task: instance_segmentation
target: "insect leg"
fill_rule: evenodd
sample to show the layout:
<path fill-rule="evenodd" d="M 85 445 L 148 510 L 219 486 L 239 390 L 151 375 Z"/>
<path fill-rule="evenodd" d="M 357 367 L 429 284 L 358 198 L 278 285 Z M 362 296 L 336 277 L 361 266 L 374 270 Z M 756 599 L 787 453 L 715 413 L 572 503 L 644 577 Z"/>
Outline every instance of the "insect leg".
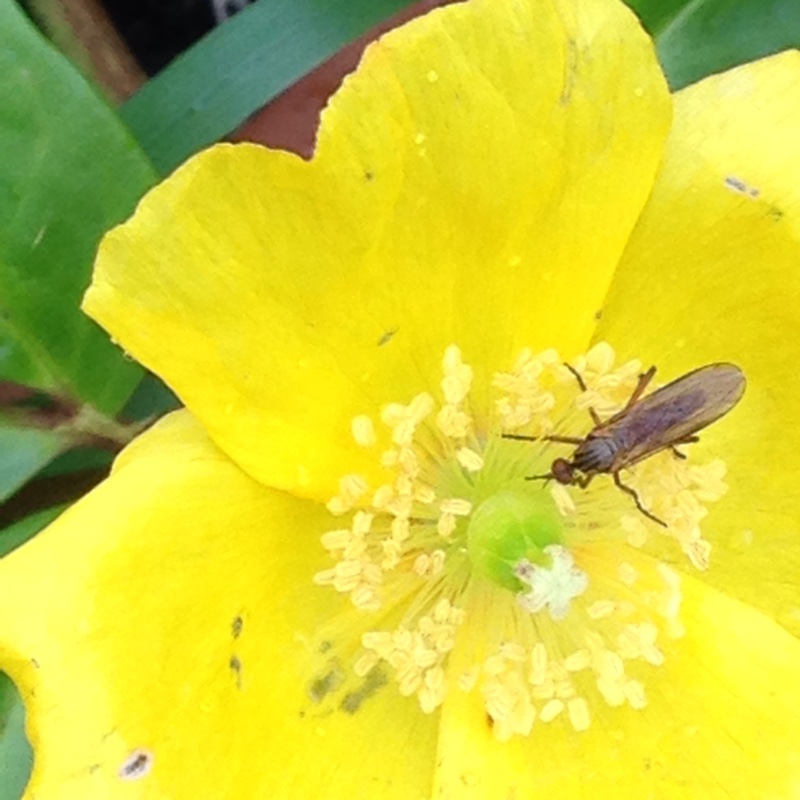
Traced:
<path fill-rule="evenodd" d="M 564 365 L 571 373 L 575 378 L 583 392 L 589 391 L 581 374 L 573 367 L 569 364 L 565 362 Z M 588 410 L 596 427 L 597 426 L 601 426 L 602 421 L 597 413 L 593 408 L 589 407 Z"/>
<path fill-rule="evenodd" d="M 552 472 L 550 473 L 541 475 L 529 476 L 525 476 L 525 481 L 538 480 L 542 480 L 549 481 L 555 477 Z"/>
<path fill-rule="evenodd" d="M 630 409 L 640 398 L 646 388 L 656 373 L 656 367 L 652 365 L 647 372 L 640 374 L 637 385 L 634 390 L 627 403 L 624 410 Z"/>
<path fill-rule="evenodd" d="M 585 440 L 580 437 L 575 437 L 556 435 L 549 435 L 542 437 L 545 440 L 560 443 L 564 443 L 578 445 L 582 444 Z"/>
<path fill-rule="evenodd" d="M 537 441 L 542 437 L 537 437 L 523 434 L 503 433 L 502 438 L 510 439 L 514 440 L 533 441 Z"/>
<path fill-rule="evenodd" d="M 637 509 L 647 517 L 662 526 L 667 528 L 667 524 L 643 507 L 635 490 L 627 485 L 623 484 L 619 476 L 619 472 L 613 472 L 612 474 L 616 486 L 634 499 Z"/>
<path fill-rule="evenodd" d="M 591 482 L 596 473 L 590 473 L 581 478 L 575 476 L 574 483 L 583 489 L 587 488 Z"/>
<path fill-rule="evenodd" d="M 670 449 L 676 457 L 682 459 L 686 459 L 687 455 L 677 450 L 676 445 L 681 444 L 688 444 L 695 443 L 699 441 L 699 437 L 695 435 L 690 435 L 676 441 L 674 444 L 670 445 Z"/>
<path fill-rule="evenodd" d="M 587 387 L 585 383 L 581 374 L 573 367 L 569 364 L 565 362 L 564 365 L 570 372 L 575 378 L 578 383 L 581 390 L 585 392 L 588 391 Z"/>

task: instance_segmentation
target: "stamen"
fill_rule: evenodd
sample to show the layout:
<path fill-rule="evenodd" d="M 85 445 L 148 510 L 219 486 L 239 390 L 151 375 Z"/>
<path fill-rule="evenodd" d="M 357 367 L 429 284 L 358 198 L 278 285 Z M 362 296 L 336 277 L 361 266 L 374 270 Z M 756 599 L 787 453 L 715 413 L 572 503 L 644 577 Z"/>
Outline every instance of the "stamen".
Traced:
<path fill-rule="evenodd" d="M 447 405 L 458 405 L 463 402 L 469 391 L 473 377 L 472 368 L 463 363 L 460 350 L 454 344 L 446 348 L 443 364 L 444 377 L 442 381 L 442 389 Z"/>
<path fill-rule="evenodd" d="M 638 577 L 638 574 L 635 568 L 627 562 L 624 562 L 618 565 L 618 571 L 621 581 L 628 586 L 632 586 L 636 581 Z"/>
<path fill-rule="evenodd" d="M 484 466 L 484 459 L 479 453 L 467 447 L 457 449 L 456 458 L 463 468 L 469 472 L 479 472 Z"/>
<path fill-rule="evenodd" d="M 451 514 L 457 516 L 468 516 L 472 510 L 472 503 L 468 500 L 461 498 L 449 498 L 441 501 L 439 505 L 441 512 Z"/>
<path fill-rule="evenodd" d="M 532 429 L 530 434 L 536 436 L 552 431 L 554 425 L 548 414 L 555 406 L 556 401 L 553 393 L 543 388 L 542 383 L 548 370 L 559 364 L 558 354 L 552 349 L 535 356 L 527 348 L 519 357 L 511 373 L 497 373 L 492 384 L 507 395 L 496 401 L 496 409 L 500 416 L 503 428 L 507 430 L 514 430 L 527 426 Z"/>
<path fill-rule="evenodd" d="M 353 437 L 357 445 L 365 448 L 375 446 L 377 439 L 372 419 L 365 415 L 359 415 L 353 419 L 351 428 Z"/>
<path fill-rule="evenodd" d="M 581 375 L 588 389 L 576 399 L 576 407 L 583 409 L 592 408 L 602 417 L 608 417 L 618 412 L 624 407 L 637 383 L 639 375 L 642 371 L 641 361 L 633 360 L 615 368 L 616 355 L 611 347 L 604 341 L 596 345 L 583 357 L 576 358 L 572 365 Z M 561 380 L 568 382 L 574 380 L 572 373 L 565 369 L 561 374 Z"/>
<path fill-rule="evenodd" d="M 692 447 L 685 448 L 685 460 L 667 450 L 642 460 L 623 475 L 643 507 L 668 526 L 659 526 L 635 508 L 608 476 L 598 475 L 589 488 L 524 479 L 551 474 L 555 458 L 569 458 L 569 442 L 556 443 L 540 438 L 552 433 L 581 439 L 594 427 L 587 408 L 606 418 L 626 405 L 643 369 L 636 359 L 617 366 L 614 349 L 603 343 L 569 362 L 588 389 L 584 392 L 556 351 L 522 352 L 510 370 L 493 375 L 491 408 L 472 409 L 473 370 L 454 344 L 444 351 L 438 404 L 429 392 L 420 392 L 407 403 L 389 403 L 380 411 L 381 433 L 368 415 L 358 415 L 351 420 L 352 440 L 363 449 L 391 439 L 391 448 L 374 455 L 388 476 L 374 488 L 359 474 L 344 475 L 327 507 L 334 516 L 350 516 L 321 535 L 321 543 L 333 563 L 313 577 L 313 582 L 348 596 L 353 610 L 325 641 L 336 648 L 335 669 L 375 691 L 391 675 L 396 693 L 413 696 L 425 714 L 445 703 L 449 686 L 470 693 L 484 706 L 497 740 L 530 735 L 562 716 L 576 733 L 589 728 L 597 706 L 646 708 L 648 671 L 662 667 L 683 633 L 681 574 L 647 553 L 656 539 L 667 540 L 698 569 L 709 569 L 712 549 L 700 530 L 708 506 L 726 493 L 724 462 L 694 463 Z M 514 432 L 540 441 L 508 441 L 501 432 Z M 460 671 L 453 676 L 450 654 L 458 646 Z M 487 429 L 479 430 L 475 421 L 490 418 Z"/>
<path fill-rule="evenodd" d="M 590 722 L 590 717 L 588 705 L 584 698 L 573 698 L 567 704 L 567 711 L 571 724 L 576 731 L 582 731 L 588 729 Z"/>
<path fill-rule="evenodd" d="M 437 522 L 437 530 L 440 536 L 448 540 L 455 532 L 457 524 L 457 518 L 453 513 L 443 512 L 440 516 Z"/>
<path fill-rule="evenodd" d="M 449 600 L 443 598 L 436 605 L 431 614 L 420 617 L 414 629 L 399 628 L 392 634 L 381 631 L 370 631 L 362 636 L 362 645 L 366 651 L 372 651 L 395 670 L 400 694 L 405 696 L 418 693 L 423 712 L 429 713 L 439 706 L 444 699 L 446 688 L 442 666 L 454 645 L 456 629 L 463 623 L 464 613 L 450 604 Z"/>
<path fill-rule="evenodd" d="M 335 515 L 341 515 L 352 509 L 358 502 L 368 489 L 368 485 L 365 479 L 358 475 L 346 475 L 340 481 L 340 491 L 339 495 L 331 499 L 327 505 L 329 511 Z"/>

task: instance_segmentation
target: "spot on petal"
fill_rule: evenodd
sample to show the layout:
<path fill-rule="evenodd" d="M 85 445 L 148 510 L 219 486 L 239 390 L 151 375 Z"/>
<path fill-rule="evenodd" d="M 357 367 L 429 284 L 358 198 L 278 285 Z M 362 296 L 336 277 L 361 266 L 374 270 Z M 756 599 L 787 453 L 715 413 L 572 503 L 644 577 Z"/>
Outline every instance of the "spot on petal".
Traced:
<path fill-rule="evenodd" d="M 118 774 L 121 779 L 127 781 L 139 780 L 149 774 L 152 769 L 154 759 L 152 753 L 143 749 L 138 749 L 133 751 L 120 768 Z"/>

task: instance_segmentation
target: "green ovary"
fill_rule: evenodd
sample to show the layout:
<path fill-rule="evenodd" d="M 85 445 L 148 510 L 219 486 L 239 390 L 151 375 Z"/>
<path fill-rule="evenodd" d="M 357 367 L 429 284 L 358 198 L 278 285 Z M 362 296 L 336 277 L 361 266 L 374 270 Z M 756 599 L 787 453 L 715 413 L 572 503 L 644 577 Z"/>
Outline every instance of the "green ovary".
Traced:
<path fill-rule="evenodd" d="M 470 516 L 467 531 L 467 549 L 474 575 L 483 577 L 511 591 L 518 592 L 524 587 L 514 573 L 515 566 L 524 558 L 534 563 L 546 564 L 548 560 L 543 555 L 544 548 L 552 544 L 563 544 L 562 528 L 563 524 L 552 505 L 543 503 L 541 494 L 531 495 L 523 492 L 501 491 L 486 499 Z"/>

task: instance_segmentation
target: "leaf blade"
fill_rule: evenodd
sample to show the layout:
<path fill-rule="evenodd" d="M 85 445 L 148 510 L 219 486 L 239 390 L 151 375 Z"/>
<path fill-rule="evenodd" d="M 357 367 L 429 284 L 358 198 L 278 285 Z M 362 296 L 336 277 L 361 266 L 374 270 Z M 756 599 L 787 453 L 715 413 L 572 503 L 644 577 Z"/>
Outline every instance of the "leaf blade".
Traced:
<path fill-rule="evenodd" d="M 139 197 L 155 180 L 153 169 L 123 125 L 70 63 L 46 43 L 12 0 L 0 0 L 0 151 L 5 155 L 0 162 L 0 377 L 79 402 L 87 402 L 106 414 L 115 414 L 133 390 L 143 371 L 123 358 L 104 333 L 79 311 L 80 299 L 89 280 L 96 245 L 105 231 L 129 215 Z"/>
<path fill-rule="evenodd" d="M 0 798 L 17 798 L 21 796 L 31 774 L 33 763 L 33 755 L 31 747 L 25 735 L 24 726 L 25 710 L 17 690 L 13 683 L 4 673 L 0 672 Z"/>
<path fill-rule="evenodd" d="M 411 0 L 259 0 L 216 29 L 166 68 L 123 106 L 122 115 L 161 174 L 168 172 L 193 153 L 230 133 L 250 115 L 345 45 L 408 4 Z"/>
<path fill-rule="evenodd" d="M 794 0 L 627 0 L 656 42 L 659 57 L 672 89 L 677 90 L 707 76 L 786 49 L 800 47 L 800 4 Z"/>

